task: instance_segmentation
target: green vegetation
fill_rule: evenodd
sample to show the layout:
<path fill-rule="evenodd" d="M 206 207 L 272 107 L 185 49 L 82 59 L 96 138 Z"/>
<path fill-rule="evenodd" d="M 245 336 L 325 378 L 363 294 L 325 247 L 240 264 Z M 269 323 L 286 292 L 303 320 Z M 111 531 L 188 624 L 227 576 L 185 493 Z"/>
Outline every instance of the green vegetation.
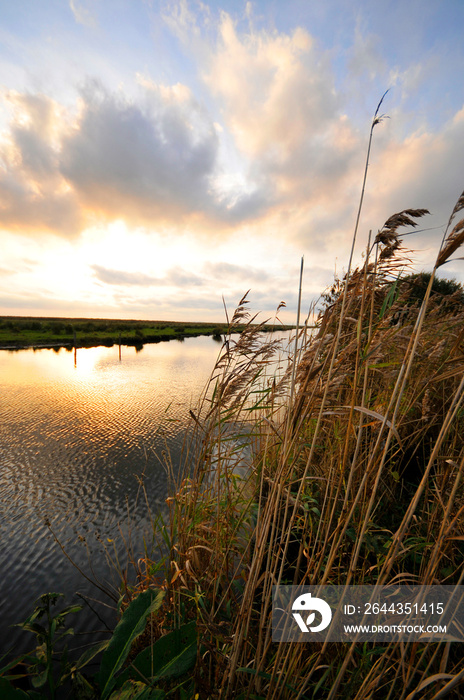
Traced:
<path fill-rule="evenodd" d="M 78 347 L 91 347 L 101 345 L 111 346 L 120 343 L 124 345 L 137 345 L 203 335 L 210 335 L 218 339 L 227 331 L 227 324 L 188 322 L 127 321 L 96 319 L 89 319 L 10 317 L 0 317 L 0 348 L 51 347 L 73 347 L 75 342 Z M 272 331 L 273 326 L 264 325 L 262 331 Z M 242 328 L 238 327 L 236 332 L 241 332 Z"/>
<path fill-rule="evenodd" d="M 459 312 L 462 308 L 464 304 L 464 289 L 462 285 L 453 279 L 448 279 L 435 276 L 432 281 L 431 294 L 431 302 L 440 307 L 446 312 L 454 311 Z M 409 307 L 413 304 L 420 305 L 424 298 L 431 279 L 431 273 L 421 272 L 422 273 L 412 274 L 401 278 L 401 285 L 407 285 L 408 291 L 408 296 L 406 303 Z"/>
<path fill-rule="evenodd" d="M 192 420 L 192 437 L 184 452 L 185 467 L 173 482 L 167 522 L 155 520 L 152 533 L 159 544 L 159 557 L 147 554 L 134 563 L 136 583 L 122 583 L 121 620 L 103 654 L 98 673 L 84 675 L 75 664 L 71 698 L 142 698 L 268 700 L 384 700 L 457 698 L 464 679 L 464 661 L 460 644 L 431 642 L 273 644 L 272 639 L 272 587 L 279 584 L 394 585 L 464 584 L 464 313 L 461 288 L 448 281 L 446 291 L 434 289 L 436 272 L 464 242 L 464 218 L 453 226 L 456 215 L 464 209 L 464 191 L 451 215 L 433 270 L 411 304 L 411 278 L 400 279 L 412 253 L 402 250 L 399 228 L 413 225 L 427 210 L 406 210 L 390 217 L 367 250 L 362 267 L 351 270 L 325 295 L 315 328 L 299 327 L 293 353 L 281 356 L 277 341 L 259 335 L 263 327 L 249 322 L 246 295 L 240 302 L 225 333 L 222 350 Z M 40 652 L 40 665 L 26 656 L 24 670 L 40 693 L 16 691 L 10 667 L 0 672 L 2 698 L 52 698 L 57 676 L 50 687 L 49 653 Z M 42 647 L 50 648 L 49 633 L 33 629 Z M 382 120 L 376 111 L 370 132 Z"/>
<path fill-rule="evenodd" d="M 52 610 L 62 594 L 50 593 L 41 596 L 31 616 L 19 626 L 35 635 L 37 645 L 33 654 L 25 654 L 0 669 L 0 689 L 2 700 L 12 700 L 67 697 L 76 698 L 97 698 L 115 700 L 119 698 L 132 698 L 160 700 L 166 696 L 161 688 L 149 688 L 145 682 L 148 675 L 154 682 L 178 677 L 185 673 L 194 665 L 197 654 L 197 643 L 195 622 L 186 624 L 153 642 L 151 649 L 153 658 L 142 652 L 127 663 L 133 644 L 144 631 L 149 617 L 157 612 L 163 604 L 164 592 L 148 589 L 132 600 L 121 613 L 121 618 L 110 639 L 91 646 L 77 659 L 69 660 L 67 646 L 59 645 L 63 638 L 73 634 L 73 629 L 66 625 L 68 615 L 78 613 L 82 606 L 71 606 L 53 614 Z M 14 683 L 29 678 L 34 689 L 27 693 L 15 687 Z M 85 675 L 90 664 L 99 656 L 99 668 L 90 681 Z M 57 654 L 61 658 L 61 664 L 53 663 Z M 38 622 L 45 617 L 45 625 Z"/>

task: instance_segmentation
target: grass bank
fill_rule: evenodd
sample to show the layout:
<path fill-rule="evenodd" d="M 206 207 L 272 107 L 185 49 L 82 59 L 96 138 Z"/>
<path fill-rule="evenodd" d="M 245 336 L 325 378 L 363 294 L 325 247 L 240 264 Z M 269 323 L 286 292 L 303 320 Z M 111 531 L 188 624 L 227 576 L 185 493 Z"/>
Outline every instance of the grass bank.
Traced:
<path fill-rule="evenodd" d="M 227 330 L 227 324 L 192 322 L 175 322 L 124 320 L 54 318 L 40 317 L 14 317 L 2 316 L 0 320 L 0 348 L 57 347 L 93 347 L 101 345 L 110 346 L 117 344 L 139 346 L 144 344 L 205 335 L 220 338 Z M 272 326 L 264 325 L 263 331 L 272 331 Z M 243 326 L 237 328 L 237 332 L 241 332 Z"/>
<path fill-rule="evenodd" d="M 277 374 L 274 366 L 279 349 L 274 343 L 261 343 L 254 328 L 248 327 L 236 342 L 225 342 L 200 406 L 192 415 L 197 433 L 189 448 L 194 464 L 174 487 L 170 522 L 154 530 L 169 548 L 164 570 L 151 558 L 139 563 L 139 590 L 163 590 L 164 602 L 153 618 L 155 638 L 161 638 L 174 624 L 180 628 L 195 621 L 198 652 L 178 697 L 261 699 L 300 698 L 400 699 L 458 697 L 464 677 L 462 644 L 416 642 L 279 644 L 272 641 L 272 587 L 276 585 L 462 585 L 464 580 L 464 310 L 461 286 L 452 284 L 446 294 L 434 275 L 464 241 L 464 219 L 455 225 L 454 218 L 464 206 L 464 193 L 456 205 L 433 272 L 425 277 L 403 275 L 412 253 L 402 248 L 399 228 L 413 226 L 424 210 L 405 210 L 390 218 L 366 250 L 365 263 L 327 292 L 315 329 L 300 328 L 293 351 Z M 229 330 L 246 315 L 246 300 L 242 300 Z M 161 687 L 168 695 L 176 685 L 167 680 Z"/>

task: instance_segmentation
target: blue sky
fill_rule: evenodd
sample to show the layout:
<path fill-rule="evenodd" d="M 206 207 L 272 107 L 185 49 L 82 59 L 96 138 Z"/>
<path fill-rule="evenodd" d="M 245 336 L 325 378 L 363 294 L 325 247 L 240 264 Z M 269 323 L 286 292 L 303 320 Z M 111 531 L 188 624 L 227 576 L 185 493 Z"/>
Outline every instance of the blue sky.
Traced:
<path fill-rule="evenodd" d="M 288 304 L 280 318 L 293 321 L 301 255 L 305 256 L 304 303 L 307 307 L 346 265 L 358 203 L 370 122 L 381 95 L 389 89 L 382 108 L 389 118 L 376 127 L 357 253 L 358 262 L 371 228 L 375 233 L 392 213 L 408 208 L 427 208 L 433 213 L 420 223 L 425 230 L 407 238 L 417 269 L 431 268 L 448 215 L 464 186 L 464 55 L 461 32 L 464 22 L 464 3 L 460 0 L 417 0 L 376 3 L 352 0 L 240 2 L 119 0 L 0 0 L 0 310 L 1 314 L 216 320 L 223 320 L 222 294 L 231 308 L 248 288 L 253 309 L 269 317 L 282 299 Z M 462 261 L 448 264 L 445 273 L 463 281 Z"/>

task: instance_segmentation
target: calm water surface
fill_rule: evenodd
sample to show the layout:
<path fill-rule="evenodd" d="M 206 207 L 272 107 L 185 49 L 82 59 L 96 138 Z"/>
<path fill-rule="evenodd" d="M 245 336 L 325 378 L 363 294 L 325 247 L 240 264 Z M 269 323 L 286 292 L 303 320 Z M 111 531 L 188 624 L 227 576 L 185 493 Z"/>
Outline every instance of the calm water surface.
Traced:
<path fill-rule="evenodd" d="M 18 650 L 31 647 L 32 637 L 10 626 L 29 615 L 37 596 L 52 590 L 65 593 L 67 603 L 79 602 L 73 595 L 78 591 L 105 604 L 91 603 L 98 611 L 99 617 L 89 610 L 75 617 L 74 629 L 79 633 L 100 630 L 115 620 L 111 601 L 83 577 L 63 554 L 45 522 L 50 522 L 51 529 L 74 562 L 91 578 L 96 577 L 106 584 L 119 582 L 107 560 L 102 542 L 109 548 L 115 547 L 122 565 L 124 557 L 123 537 L 132 536 L 135 552 L 143 552 L 143 536 L 149 534 L 149 515 L 137 477 L 143 474 L 150 507 L 154 512 L 164 511 L 168 479 L 159 457 L 168 449 L 175 469 L 178 464 L 189 408 L 194 405 L 213 366 L 221 346 L 208 336 L 177 341 L 146 345 L 138 353 L 135 348 L 123 347 L 120 362 L 117 346 L 77 350 L 76 365 L 73 352 L 48 350 L 0 351 L 0 651 L 6 651 L 14 642 Z"/>

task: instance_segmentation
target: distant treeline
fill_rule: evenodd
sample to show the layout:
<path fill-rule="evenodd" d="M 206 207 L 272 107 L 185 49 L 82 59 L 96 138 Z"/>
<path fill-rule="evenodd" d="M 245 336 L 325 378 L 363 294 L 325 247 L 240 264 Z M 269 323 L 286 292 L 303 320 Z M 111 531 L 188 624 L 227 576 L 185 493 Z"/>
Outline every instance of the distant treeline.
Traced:
<path fill-rule="evenodd" d="M 35 317 L 3 316 L 0 320 L 0 348 L 13 347 L 20 348 L 34 346 L 69 346 L 88 347 L 98 345 L 112 345 L 116 343 L 127 345 L 141 345 L 145 343 L 203 335 L 211 335 L 219 340 L 228 330 L 227 324 L 188 322 L 104 319 L 82 319 Z M 272 331 L 276 326 L 262 325 L 262 331 Z M 290 329 L 292 326 L 278 326 L 280 330 Z M 235 332 L 241 332 L 242 326 L 236 325 Z"/>

